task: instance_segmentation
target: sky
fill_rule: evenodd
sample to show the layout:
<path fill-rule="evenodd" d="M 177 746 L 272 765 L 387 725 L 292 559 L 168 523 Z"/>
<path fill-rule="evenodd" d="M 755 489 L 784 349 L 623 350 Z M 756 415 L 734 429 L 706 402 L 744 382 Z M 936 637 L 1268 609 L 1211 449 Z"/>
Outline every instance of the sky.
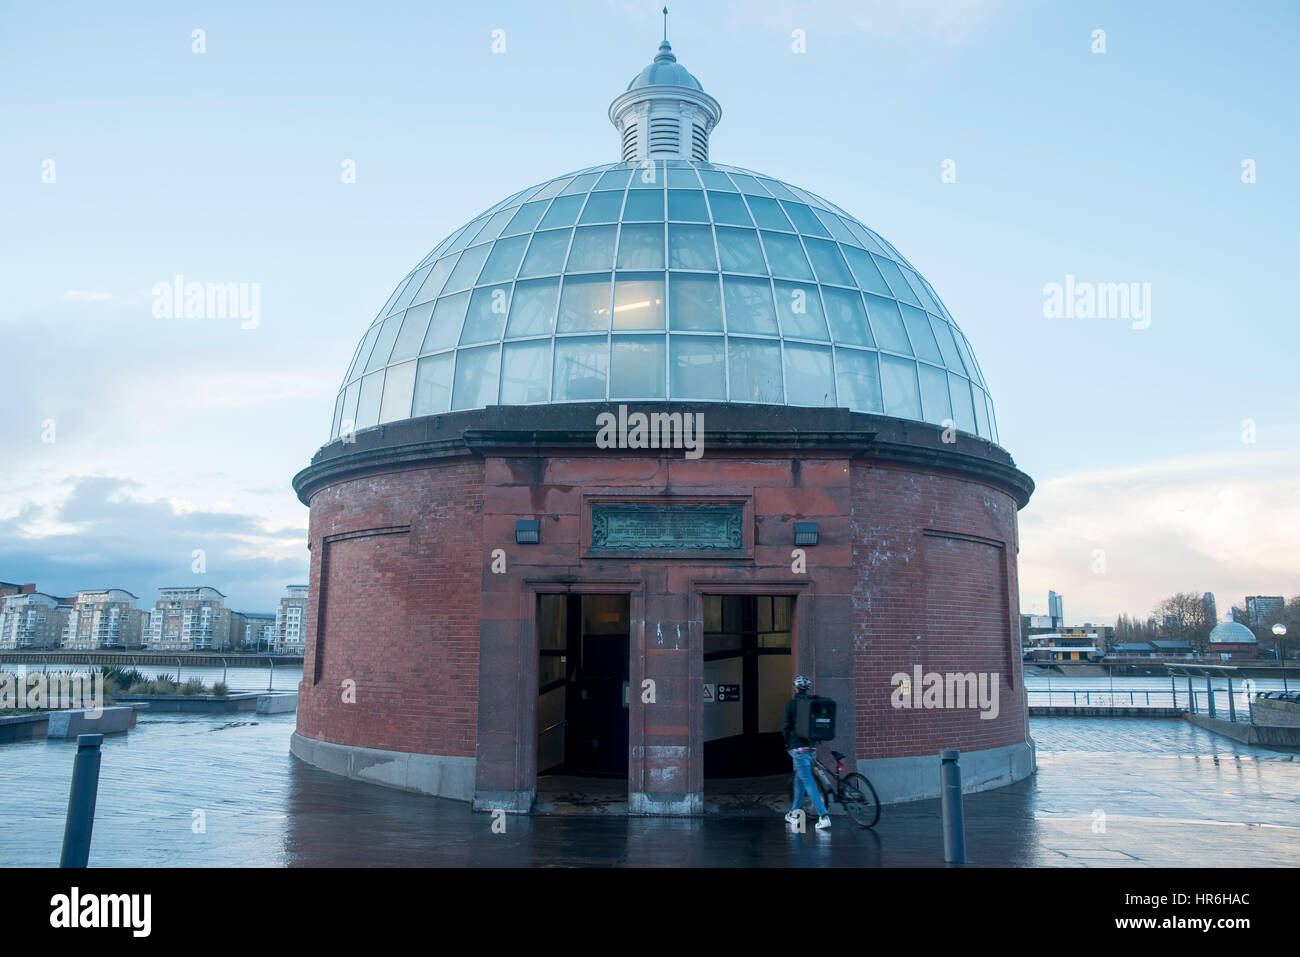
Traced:
<path fill-rule="evenodd" d="M 493 3 L 164 2 L 27 4 L 0 1 L 0 577 L 60 595 L 91 587 L 126 587 L 151 606 L 160 585 L 217 586 L 236 610 L 270 611 L 285 585 L 307 580 L 306 512 L 289 483 L 327 438 L 336 390 L 361 336 L 398 281 L 445 236 L 519 188 L 619 157 L 606 108 L 653 56 L 662 33 L 661 2 Z M 710 158 L 784 179 L 828 198 L 889 239 L 932 283 L 972 343 L 995 402 L 1001 442 L 1038 486 L 1020 517 L 1022 612 L 1045 614 L 1049 587 L 1063 594 L 1070 624 L 1145 613 L 1174 591 L 1216 592 L 1221 611 L 1247 594 L 1300 594 L 1299 327 L 1287 306 L 1297 255 L 1300 6 L 1290 3 L 1041 3 L 1018 0 L 801 1 L 671 3 L 669 34 L 679 59 L 723 106 Z M 258 321 L 155 317 L 153 288 L 180 275 L 192 281 L 257 284 Z M 1144 318 L 1049 317 L 1045 286 L 1072 283 L 1138 283 L 1149 309 Z"/>

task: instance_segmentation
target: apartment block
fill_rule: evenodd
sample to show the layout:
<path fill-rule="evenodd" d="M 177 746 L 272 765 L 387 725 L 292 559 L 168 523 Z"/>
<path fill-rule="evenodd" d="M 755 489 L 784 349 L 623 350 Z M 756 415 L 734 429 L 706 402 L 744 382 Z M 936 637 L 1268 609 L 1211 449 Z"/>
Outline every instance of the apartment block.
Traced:
<path fill-rule="evenodd" d="M 1281 618 L 1285 610 L 1285 599 L 1281 596 L 1246 596 L 1246 623 L 1250 628 L 1266 629 Z"/>
<path fill-rule="evenodd" d="M 0 607 L 0 648 L 15 649 L 34 649 L 57 648 L 64 636 L 70 605 L 65 599 L 37 592 L 24 592 L 3 597 Z"/>
<path fill-rule="evenodd" d="M 232 612 L 231 639 L 233 646 L 248 652 L 271 651 L 275 644 L 277 615 L 269 613 Z"/>
<path fill-rule="evenodd" d="M 72 603 L 62 643 L 63 647 L 80 650 L 137 648 L 141 647 L 144 612 L 135 606 L 139 597 L 123 589 L 109 588 L 79 591 Z"/>
<path fill-rule="evenodd" d="M 281 601 L 276 617 L 276 631 L 275 652 L 281 654 L 303 655 L 305 647 L 305 635 L 304 626 L 309 590 L 308 585 L 289 585 Z"/>
<path fill-rule="evenodd" d="M 228 648 L 230 643 L 231 612 L 224 604 L 226 596 L 214 588 L 206 586 L 161 587 L 154 609 L 150 612 L 144 645 L 151 650 L 219 650 Z"/>

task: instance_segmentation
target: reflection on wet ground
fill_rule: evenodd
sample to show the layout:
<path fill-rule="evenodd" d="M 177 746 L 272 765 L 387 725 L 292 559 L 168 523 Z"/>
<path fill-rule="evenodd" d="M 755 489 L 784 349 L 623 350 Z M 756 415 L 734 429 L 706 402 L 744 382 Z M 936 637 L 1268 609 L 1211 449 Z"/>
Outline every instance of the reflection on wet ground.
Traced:
<path fill-rule="evenodd" d="M 141 718 L 134 732 L 105 739 L 91 866 L 646 866 L 941 866 L 943 850 L 938 801 L 888 806 L 875 830 L 861 831 L 839 816 L 830 832 L 792 833 L 778 813 L 674 819 L 566 815 L 508 816 L 505 833 L 494 833 L 492 815 L 472 813 L 467 805 L 345 780 L 306 765 L 287 754 L 296 716 L 156 715 Z M 1230 741 L 1178 720 L 1045 718 L 1032 721 L 1040 771 L 1025 782 L 965 797 L 968 860 L 971 866 L 1263 866 L 1300 864 L 1300 760 Z M 0 747 L 0 865 L 53 866 L 58 861 L 75 742 L 37 740 Z"/>

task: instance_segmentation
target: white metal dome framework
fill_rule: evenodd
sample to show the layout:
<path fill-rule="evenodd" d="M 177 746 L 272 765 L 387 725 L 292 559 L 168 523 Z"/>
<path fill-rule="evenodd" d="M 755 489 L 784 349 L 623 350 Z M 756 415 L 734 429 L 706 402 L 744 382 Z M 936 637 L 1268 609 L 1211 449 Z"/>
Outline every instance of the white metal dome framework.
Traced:
<path fill-rule="evenodd" d="M 836 407 L 942 424 L 998 441 L 992 403 L 968 342 L 933 289 L 892 245 L 838 207 L 807 191 L 761 174 L 707 162 L 708 137 L 722 110 L 671 54 L 666 39 L 657 58 L 609 108 L 623 144 L 625 161 L 563 175 L 520 191 L 447 237 L 399 283 L 362 338 L 336 400 L 330 439 L 395 420 L 490 406 L 597 401 L 674 400 Z"/>

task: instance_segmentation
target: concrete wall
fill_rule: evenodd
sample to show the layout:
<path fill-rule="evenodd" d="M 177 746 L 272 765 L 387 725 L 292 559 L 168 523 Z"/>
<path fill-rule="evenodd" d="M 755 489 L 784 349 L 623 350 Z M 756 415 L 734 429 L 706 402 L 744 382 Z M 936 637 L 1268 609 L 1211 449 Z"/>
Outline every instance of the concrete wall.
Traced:
<path fill-rule="evenodd" d="M 473 799 L 474 785 L 474 759 L 470 757 L 421 754 L 334 744 L 295 734 L 291 736 L 290 751 L 296 757 L 320 769 L 352 779 L 403 790 L 466 801 Z"/>
<path fill-rule="evenodd" d="M 261 694 L 257 700 L 256 713 L 263 714 L 290 713 L 296 711 L 298 693 Z"/>
<path fill-rule="evenodd" d="M 1281 699 L 1256 698 L 1252 703 L 1251 717 L 1254 724 L 1264 726 L 1277 726 L 1293 728 L 1300 730 L 1300 703 Z"/>
<path fill-rule="evenodd" d="M 1183 713 L 1184 719 L 1198 726 L 1242 743 L 1266 747 L 1278 747 L 1288 750 L 1300 749 L 1300 727 L 1263 726 L 1230 721 L 1199 714 Z"/>
<path fill-rule="evenodd" d="M 136 726 L 136 710 L 132 706 L 101 708 L 98 714 L 85 710 L 59 710 L 51 711 L 46 736 L 52 739 L 72 739 L 81 734 L 99 733 L 103 734 L 122 733 Z"/>
<path fill-rule="evenodd" d="M 43 713 L 0 716 L 0 744 L 46 737 L 48 725 L 49 712 Z"/>
<path fill-rule="evenodd" d="M 939 753 L 921 755 L 860 760 L 857 767 L 871 782 L 882 804 L 937 798 L 941 795 Z M 1036 749 L 1031 739 L 999 748 L 962 752 L 959 756 L 963 793 L 977 792 L 1003 786 L 1025 778 L 1036 770 Z"/>

